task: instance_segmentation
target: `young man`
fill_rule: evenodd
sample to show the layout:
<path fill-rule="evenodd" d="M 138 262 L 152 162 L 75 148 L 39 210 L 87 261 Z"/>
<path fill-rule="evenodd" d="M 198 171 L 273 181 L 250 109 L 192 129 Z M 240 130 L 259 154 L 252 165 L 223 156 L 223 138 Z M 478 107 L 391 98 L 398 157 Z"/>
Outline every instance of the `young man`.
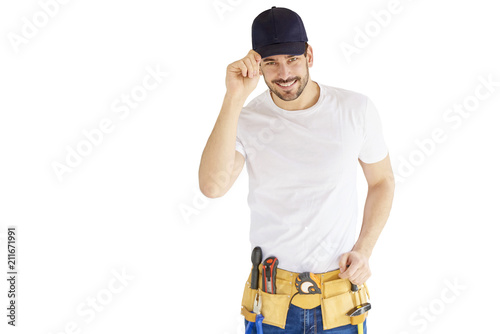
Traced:
<path fill-rule="evenodd" d="M 202 155 L 199 172 L 200 190 L 209 198 L 221 197 L 231 188 L 246 163 L 249 176 L 248 202 L 251 212 L 250 240 L 253 247 L 260 246 L 264 259 L 274 255 L 279 261 L 275 281 L 276 291 L 270 293 L 263 288 L 261 268 L 258 290 L 250 288 L 250 277 L 245 288 L 242 304 L 242 313 L 248 321 L 255 321 L 255 313 L 262 312 L 264 333 L 302 333 L 310 331 L 329 333 L 357 333 L 359 322 L 366 329 L 366 313 L 356 316 L 346 315 L 349 310 L 367 302 L 367 291 L 365 283 L 370 276 L 369 259 L 376 242 L 388 218 L 392 203 L 395 183 L 378 113 L 370 99 L 358 93 L 317 83 L 311 80 L 308 69 L 313 65 L 313 53 L 301 18 L 290 9 L 273 7 L 257 16 L 252 25 L 252 48 L 244 58 L 228 65 L 226 76 L 226 93 L 220 113 Z M 356 185 L 357 166 L 358 160 L 367 179 L 368 189 L 360 235 L 356 241 L 357 206 Z M 245 101 L 257 85 L 262 75 L 269 89 L 244 106 Z M 313 289 L 300 289 L 305 277 L 312 278 L 307 286 L 317 286 Z"/>

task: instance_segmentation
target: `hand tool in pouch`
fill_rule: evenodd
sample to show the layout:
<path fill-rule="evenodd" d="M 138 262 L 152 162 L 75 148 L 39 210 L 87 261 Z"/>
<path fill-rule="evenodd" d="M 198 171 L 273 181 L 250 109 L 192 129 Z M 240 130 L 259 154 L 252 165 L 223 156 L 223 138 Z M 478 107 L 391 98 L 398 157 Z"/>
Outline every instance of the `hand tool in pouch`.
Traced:
<path fill-rule="evenodd" d="M 272 256 L 266 259 L 263 263 L 262 270 L 262 279 L 263 277 L 262 286 L 262 291 L 272 294 L 276 294 L 276 275 L 277 267 L 279 262 L 277 258 Z"/>
<path fill-rule="evenodd" d="M 295 285 L 297 290 L 299 294 L 320 294 L 321 292 L 320 285 L 320 281 L 318 277 L 313 273 L 305 272 L 298 275 L 295 281 Z"/>
<path fill-rule="evenodd" d="M 346 314 L 348 316 L 352 318 L 363 314 L 367 312 L 371 309 L 371 305 L 369 302 L 358 305 Z M 357 322 L 358 330 L 358 334 L 363 334 L 363 322 L 359 322 L 358 324 Z M 351 284 L 351 290 L 354 294 L 358 292 L 358 286 L 352 283 Z M 358 303 L 356 297 L 356 303 Z M 357 324 L 352 322 L 351 322 L 353 324 Z"/>
<path fill-rule="evenodd" d="M 259 266 L 262 261 L 262 252 L 261 248 L 257 246 L 253 249 L 251 259 L 253 267 L 252 266 L 251 279 L 251 289 L 257 290 L 258 288 L 259 272 Z"/>
<path fill-rule="evenodd" d="M 256 318 L 255 322 L 248 322 L 247 326 L 245 330 L 245 334 L 251 334 L 253 329 L 254 325 L 256 326 L 257 334 L 263 334 L 263 332 L 262 323 L 264 318 L 262 314 L 261 315 L 262 300 L 258 293 L 254 301 L 253 312 L 256 313 Z"/>
<path fill-rule="evenodd" d="M 263 334 L 262 327 L 262 323 L 264 318 L 261 312 L 262 300 L 258 292 L 255 297 L 253 308 L 253 313 L 256 313 L 256 317 L 254 322 L 249 321 L 245 330 L 245 334 L 251 334 L 255 324 L 257 330 L 257 334 Z M 262 260 L 262 252 L 261 248 L 257 246 L 253 249 L 251 257 L 252 264 L 251 281 L 251 289 L 258 290 L 259 274 L 259 266 Z"/>

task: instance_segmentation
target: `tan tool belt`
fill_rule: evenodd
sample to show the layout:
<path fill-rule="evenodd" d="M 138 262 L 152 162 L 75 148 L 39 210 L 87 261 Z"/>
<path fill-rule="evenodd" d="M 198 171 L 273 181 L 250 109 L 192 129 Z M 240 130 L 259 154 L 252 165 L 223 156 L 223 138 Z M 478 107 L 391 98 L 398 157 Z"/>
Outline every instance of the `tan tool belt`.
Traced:
<path fill-rule="evenodd" d="M 249 276 L 245 286 L 242 300 L 241 313 L 249 321 L 255 321 L 255 315 L 252 311 L 256 294 L 259 293 L 262 299 L 262 305 L 261 312 L 264 317 L 263 323 L 279 327 L 285 329 L 287 315 L 290 302 L 293 296 L 292 304 L 304 309 L 311 309 L 321 305 L 324 330 L 346 325 L 351 324 L 355 325 L 364 321 L 368 312 L 356 317 L 350 317 L 345 314 L 355 307 L 368 301 L 369 297 L 369 293 L 366 284 L 359 286 L 358 292 L 352 292 L 349 279 L 342 279 L 338 277 L 340 270 L 332 271 L 324 273 L 316 274 L 320 279 L 321 285 L 321 294 L 314 294 L 308 295 L 296 294 L 295 280 L 299 273 L 291 272 L 277 268 L 276 277 L 276 294 L 270 294 L 262 291 L 262 279 L 259 279 L 259 287 L 257 291 L 250 288 L 251 273 Z M 262 265 L 259 266 L 260 278 L 262 277 Z"/>

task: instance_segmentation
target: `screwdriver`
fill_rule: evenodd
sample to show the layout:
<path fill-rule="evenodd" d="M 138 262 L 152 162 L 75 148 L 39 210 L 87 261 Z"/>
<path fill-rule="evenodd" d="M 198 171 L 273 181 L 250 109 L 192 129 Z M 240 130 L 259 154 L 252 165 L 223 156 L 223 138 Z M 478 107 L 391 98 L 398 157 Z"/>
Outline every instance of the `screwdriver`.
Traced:
<path fill-rule="evenodd" d="M 262 260 L 262 252 L 261 248 L 257 246 L 257 247 L 254 248 L 252 252 L 251 259 L 253 265 L 251 275 L 251 289 L 257 290 L 258 288 L 259 267 L 260 264 Z"/>

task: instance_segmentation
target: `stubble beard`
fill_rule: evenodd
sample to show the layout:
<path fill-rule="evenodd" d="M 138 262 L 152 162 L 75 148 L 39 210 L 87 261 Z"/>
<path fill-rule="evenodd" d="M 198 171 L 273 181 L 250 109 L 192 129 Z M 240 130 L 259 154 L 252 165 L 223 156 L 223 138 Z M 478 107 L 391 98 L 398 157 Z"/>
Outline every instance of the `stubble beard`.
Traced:
<path fill-rule="evenodd" d="M 269 84 L 265 79 L 266 84 L 273 93 L 279 98 L 284 101 L 292 101 L 297 99 L 302 93 L 307 85 L 309 78 L 309 70 L 306 64 L 306 71 L 307 69 L 306 75 L 303 79 L 299 77 L 288 78 L 286 81 L 280 80 L 276 80 Z M 283 94 L 276 89 L 273 85 L 277 85 L 277 83 L 286 83 L 294 81 L 295 79 L 299 85 L 296 94 L 287 93 Z"/>

